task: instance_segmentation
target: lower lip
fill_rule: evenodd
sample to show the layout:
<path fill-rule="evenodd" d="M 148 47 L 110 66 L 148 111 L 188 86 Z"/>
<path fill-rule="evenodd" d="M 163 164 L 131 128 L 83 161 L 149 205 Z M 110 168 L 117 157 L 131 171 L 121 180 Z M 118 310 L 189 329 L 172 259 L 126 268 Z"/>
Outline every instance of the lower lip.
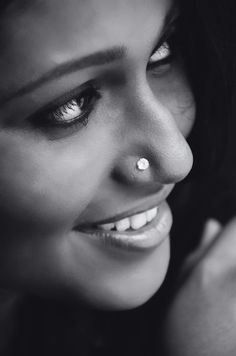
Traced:
<path fill-rule="evenodd" d="M 173 220 L 171 211 L 168 204 L 165 200 L 161 205 L 159 205 L 156 217 L 149 223 L 141 228 L 137 230 L 120 232 L 118 231 L 109 231 L 90 229 L 82 230 L 79 232 L 88 236 L 88 237 L 102 242 L 109 246 L 114 246 L 122 249 L 135 251 L 140 250 L 146 250 L 155 248 L 161 244 L 169 234 L 170 232 Z"/>

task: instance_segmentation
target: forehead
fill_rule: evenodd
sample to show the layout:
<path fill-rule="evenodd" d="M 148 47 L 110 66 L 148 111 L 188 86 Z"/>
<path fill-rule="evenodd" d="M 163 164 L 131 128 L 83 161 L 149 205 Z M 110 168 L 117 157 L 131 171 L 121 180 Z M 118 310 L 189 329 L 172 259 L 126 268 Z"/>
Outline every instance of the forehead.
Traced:
<path fill-rule="evenodd" d="M 70 50 L 74 47 L 80 48 L 81 54 L 90 47 L 97 51 L 104 46 L 117 45 L 119 40 L 134 43 L 143 39 L 146 41 L 150 39 L 150 33 L 157 37 L 159 28 L 163 24 L 164 18 L 171 5 L 172 0 L 64 0 L 10 0 L 8 9 L 4 17 L 1 32 L 1 36 L 6 38 L 15 40 L 16 46 L 18 42 L 26 46 L 35 47 L 36 53 L 38 48 L 42 43 L 44 47 L 49 47 L 52 51 L 56 48 L 63 46 L 64 53 L 67 46 Z"/>
<path fill-rule="evenodd" d="M 6 11 L 2 11 L 6 20 L 23 21 L 25 25 L 36 25 L 50 22 L 52 30 L 57 25 L 65 26 L 62 30 L 72 29 L 78 26 L 82 29 L 94 28 L 99 22 L 100 28 L 104 24 L 109 23 L 111 31 L 119 23 L 121 28 L 125 24 L 126 26 L 135 22 L 145 20 L 146 24 L 156 16 L 156 21 L 170 5 L 171 0 L 96 0 L 7 0 Z M 145 23 L 139 22 L 141 28 Z"/>
<path fill-rule="evenodd" d="M 82 56 L 114 46 L 123 46 L 127 47 L 129 54 L 142 55 L 143 48 L 150 52 L 160 32 L 166 15 L 172 4 L 172 0 L 43 0 L 10 0 L 6 11 L 1 20 L 0 42 L 4 42 L 4 49 L 0 57 L 0 75 L 3 69 L 3 74 L 6 78 L 6 67 L 11 71 L 14 67 L 14 78 L 18 78 L 18 82 L 24 83 L 26 77 L 33 77 L 49 70 L 57 65 Z M 11 85 L 11 77 L 9 73 L 7 85 Z"/>
<path fill-rule="evenodd" d="M 164 3 L 166 1 L 158 0 L 148 0 L 144 1 L 138 0 L 115 0 L 117 1 L 111 0 L 96 0 L 0 0 L 0 9 L 4 9 L 13 11 L 18 10 L 16 11 L 24 10 L 26 11 L 35 7 L 47 8 L 48 9 L 51 7 L 55 8 L 56 4 L 58 7 L 63 6 L 65 11 L 65 5 L 71 6 L 73 5 L 86 7 L 89 6 L 96 6 L 98 9 L 100 6 L 113 7 L 116 5 L 121 6 L 128 8 L 130 6 L 134 6 L 142 4 L 146 7 L 152 4 Z"/>

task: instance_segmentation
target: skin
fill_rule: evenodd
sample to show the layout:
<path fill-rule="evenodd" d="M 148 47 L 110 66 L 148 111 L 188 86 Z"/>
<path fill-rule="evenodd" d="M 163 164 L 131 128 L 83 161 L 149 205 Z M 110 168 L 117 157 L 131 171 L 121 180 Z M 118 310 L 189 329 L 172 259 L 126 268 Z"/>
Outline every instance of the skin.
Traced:
<path fill-rule="evenodd" d="M 173 299 L 166 315 L 163 331 L 167 355 L 186 356 L 200 356 L 204 355 L 215 356 L 231 356 L 235 355 L 236 347 L 235 335 L 236 319 L 235 313 L 236 277 L 235 256 L 236 236 L 236 218 L 234 217 L 226 226 L 222 227 L 218 221 L 211 219 L 206 223 L 201 242 L 199 246 L 186 261 L 184 267 L 184 277 Z"/>
<path fill-rule="evenodd" d="M 0 100 L 18 90 L 32 80 L 61 64 L 101 50 L 117 46 L 126 46 L 126 57 L 113 63 L 87 68 L 56 78 L 29 92 L 1 104 L 0 113 L 0 282 L 3 289 L 82 300 L 100 308 L 123 309 L 135 307 L 147 301 L 159 288 L 165 276 L 169 260 L 169 235 L 157 249 L 144 252 L 131 252 L 107 246 L 98 241 L 85 238 L 83 234 L 75 233 L 72 228 L 79 223 L 104 219 L 138 206 L 154 198 L 161 201 L 167 197 L 176 183 L 185 178 L 192 166 L 192 154 L 186 139 L 193 126 L 195 114 L 195 105 L 181 61 L 177 58 L 169 65 L 162 67 L 160 72 L 146 69 L 151 54 L 159 39 L 164 20 L 172 4 L 170 0 L 100 0 L 98 7 L 96 0 L 54 0 L 50 1 L 33 1 L 29 7 L 14 6 L 3 18 L 0 41 L 4 48 L 0 60 Z M 101 90 L 101 95 L 89 117 L 88 125 L 70 129 L 37 129 L 29 124 L 29 117 L 56 99 L 95 78 Z M 141 176 L 138 172 L 132 175 L 131 168 L 139 157 L 148 157 L 152 163 L 149 173 Z"/>

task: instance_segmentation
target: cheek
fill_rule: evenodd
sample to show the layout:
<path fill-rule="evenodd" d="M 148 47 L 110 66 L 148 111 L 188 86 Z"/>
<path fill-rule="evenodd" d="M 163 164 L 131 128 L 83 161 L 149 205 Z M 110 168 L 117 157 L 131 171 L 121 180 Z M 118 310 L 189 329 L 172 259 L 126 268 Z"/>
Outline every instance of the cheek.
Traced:
<path fill-rule="evenodd" d="M 1 166 L 0 179 L 0 194 L 1 198 L 0 207 L 2 221 L 14 221 L 15 225 L 26 231 L 32 230 L 40 234 L 51 229 L 55 231 L 56 228 L 67 228 L 80 213 L 92 198 L 102 179 L 104 167 L 99 159 L 104 153 L 105 138 L 87 145 L 78 144 L 75 139 L 63 144 L 59 143 L 51 143 L 45 142 L 37 143 L 31 139 L 10 134 L 2 134 L 0 148 L 0 162 Z"/>
<path fill-rule="evenodd" d="M 195 120 L 196 111 L 195 102 L 192 94 L 189 88 L 185 86 L 180 86 L 176 91 L 170 92 L 169 105 L 169 109 L 172 114 L 181 133 L 186 137 L 189 135 L 193 127 Z"/>
<path fill-rule="evenodd" d="M 162 78 L 159 80 L 155 78 L 151 80 L 151 86 L 154 93 L 158 100 L 169 110 L 173 117 L 181 133 L 186 137 L 190 134 L 194 124 L 196 112 L 195 101 L 189 84 L 182 70 L 173 69 L 167 76 Z"/>

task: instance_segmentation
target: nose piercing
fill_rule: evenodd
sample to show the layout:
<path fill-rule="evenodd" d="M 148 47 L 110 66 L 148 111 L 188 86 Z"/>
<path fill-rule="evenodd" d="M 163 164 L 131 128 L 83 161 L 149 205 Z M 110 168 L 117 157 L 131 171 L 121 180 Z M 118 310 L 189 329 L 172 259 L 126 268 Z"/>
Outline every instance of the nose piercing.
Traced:
<path fill-rule="evenodd" d="M 148 169 L 150 165 L 149 161 L 145 158 L 141 158 L 137 161 L 136 166 L 139 171 L 143 171 Z"/>

